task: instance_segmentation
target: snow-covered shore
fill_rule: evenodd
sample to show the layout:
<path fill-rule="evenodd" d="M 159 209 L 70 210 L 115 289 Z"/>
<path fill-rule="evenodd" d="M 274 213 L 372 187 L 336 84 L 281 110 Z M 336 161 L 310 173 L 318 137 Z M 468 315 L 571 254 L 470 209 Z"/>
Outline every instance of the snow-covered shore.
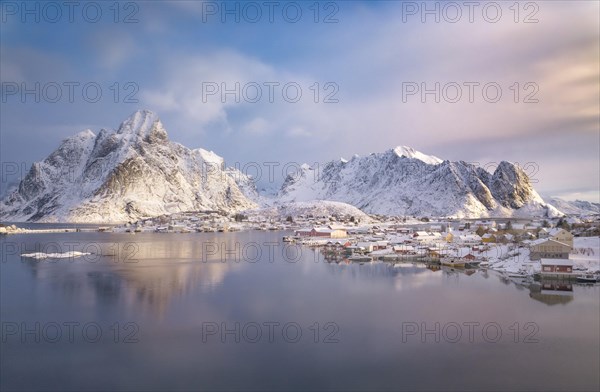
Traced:
<path fill-rule="evenodd" d="M 488 251 L 483 253 L 489 260 L 489 268 L 495 270 L 502 272 L 513 273 L 523 272 L 529 275 L 540 272 L 541 268 L 540 261 L 531 261 L 529 255 L 529 249 L 524 246 L 518 247 L 498 244 Z M 574 270 L 578 271 L 591 273 L 600 272 L 600 237 L 575 237 L 574 240 L 573 250 L 568 258 L 574 263 Z"/>

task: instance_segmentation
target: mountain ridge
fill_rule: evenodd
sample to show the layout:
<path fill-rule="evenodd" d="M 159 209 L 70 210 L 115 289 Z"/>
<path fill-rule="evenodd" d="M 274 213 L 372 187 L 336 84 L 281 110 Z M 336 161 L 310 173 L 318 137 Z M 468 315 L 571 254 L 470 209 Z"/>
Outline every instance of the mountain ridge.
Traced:
<path fill-rule="evenodd" d="M 225 167 L 224 159 L 213 152 L 201 148 L 191 149 L 169 140 L 168 134 L 158 115 L 148 110 L 139 110 L 123 121 L 116 130 L 102 129 L 96 134 L 88 128 L 66 139 L 43 161 L 34 163 L 17 188 L 0 201 L 0 216 L 3 220 L 57 222 L 126 222 L 182 211 L 217 210 L 230 213 L 268 207 L 264 197 L 259 195 L 252 178 L 235 169 Z M 316 167 L 302 165 L 297 173 L 286 178 L 273 201 L 278 205 L 319 200 L 346 203 L 370 214 L 428 216 L 445 216 L 461 218 L 499 216 L 535 216 L 552 217 L 562 215 L 560 211 L 542 199 L 532 186 L 527 175 L 517 165 L 502 161 L 492 173 L 463 161 L 451 162 L 401 145 L 381 153 L 372 153 L 363 157 L 355 155 L 349 160 L 341 159 Z"/>
<path fill-rule="evenodd" d="M 448 216 L 462 218 L 500 216 L 537 216 L 552 217 L 562 215 L 560 211 L 543 200 L 533 188 L 526 173 L 517 166 L 507 161 L 502 161 L 493 173 L 463 161 L 453 162 L 424 154 L 413 149 L 410 154 L 398 153 L 398 147 L 381 153 L 373 153 L 363 157 L 355 156 L 350 160 L 329 161 L 319 168 L 302 165 L 298 172 L 286 178 L 278 195 L 279 202 L 291 202 L 313 200 L 331 200 L 351 204 L 368 213 L 389 215 Z"/>

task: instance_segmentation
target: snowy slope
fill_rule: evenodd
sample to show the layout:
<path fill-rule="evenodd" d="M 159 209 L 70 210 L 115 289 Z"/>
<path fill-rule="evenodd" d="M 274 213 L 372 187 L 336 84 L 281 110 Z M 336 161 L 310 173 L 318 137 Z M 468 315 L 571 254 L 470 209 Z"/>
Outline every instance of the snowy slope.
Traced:
<path fill-rule="evenodd" d="M 507 216 L 554 216 L 561 215 L 560 211 L 544 202 L 531 185 L 527 176 L 520 168 L 508 162 L 501 162 L 493 174 L 464 162 L 443 161 L 437 157 L 429 156 L 410 148 L 402 146 L 380 153 L 374 153 L 364 157 L 354 156 L 350 161 L 338 160 L 316 167 L 302 166 L 298 173 L 287 177 L 278 195 L 280 202 L 315 200 L 329 200 L 349 203 L 368 213 L 395 215 L 470 217 Z"/>
<path fill-rule="evenodd" d="M 410 147 L 404 146 L 399 146 L 395 148 L 394 147 L 393 152 L 400 157 L 412 158 L 417 159 L 425 163 L 435 165 L 443 162 L 443 160 L 434 156 L 430 155 L 426 155 L 418 151 L 417 151 Z"/>
<path fill-rule="evenodd" d="M 373 221 L 369 216 L 357 208 L 351 205 L 345 203 L 320 200 L 312 200 L 314 201 L 295 202 L 285 203 L 246 212 L 251 216 L 255 215 L 269 218 L 281 217 L 285 218 L 289 216 L 295 219 L 300 215 L 304 216 L 311 215 L 314 217 L 323 217 L 336 216 L 341 218 L 348 217 L 353 217 L 358 221 L 363 223 Z"/>
<path fill-rule="evenodd" d="M 181 211 L 209 210 L 236 211 L 256 207 L 255 203 L 249 198 L 256 194 L 251 179 L 236 170 L 223 167 L 223 159 L 212 152 L 201 149 L 192 150 L 170 141 L 160 119 L 152 112 L 146 110 L 135 113 L 121 124 L 117 131 L 102 130 L 96 135 L 90 130 L 83 131 L 63 141 L 59 147 L 42 162 L 35 163 L 16 191 L 8 195 L 0 204 L 0 219 L 22 221 L 116 222 L 122 222 Z"/>
<path fill-rule="evenodd" d="M 571 201 L 564 200 L 556 197 L 544 197 L 544 200 L 557 208 L 564 213 L 570 215 L 579 215 L 600 214 L 600 203 L 594 203 L 586 201 L 579 200 Z"/>

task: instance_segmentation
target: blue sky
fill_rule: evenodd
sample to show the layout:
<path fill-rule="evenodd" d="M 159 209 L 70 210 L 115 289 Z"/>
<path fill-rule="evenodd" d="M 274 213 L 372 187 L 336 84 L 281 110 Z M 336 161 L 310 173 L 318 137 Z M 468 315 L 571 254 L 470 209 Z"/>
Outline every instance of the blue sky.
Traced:
<path fill-rule="evenodd" d="M 275 2 L 272 23 L 265 2 L 178 2 L 142 1 L 118 3 L 118 15 L 113 2 L 82 3 L 73 10 L 72 21 L 64 2 L 26 3 L 32 13 L 24 12 L 22 2 L 1 1 L 0 76 L 3 85 L 0 124 L 0 160 L 26 166 L 47 156 L 63 139 L 84 129 L 115 128 L 134 111 L 145 107 L 159 113 L 171 139 L 192 148 L 200 147 L 217 152 L 232 166 L 255 162 L 266 168 L 264 162 L 310 163 L 383 151 L 403 144 L 445 159 L 475 162 L 490 169 L 502 159 L 520 163 L 532 177 L 536 188 L 542 194 L 599 201 L 600 161 L 599 2 L 558 2 L 554 1 L 479 3 L 472 11 L 462 2 L 357 2 Z M 36 82 L 47 89 L 37 104 L 33 96 L 10 91 L 11 86 L 34 88 Z M 96 102 L 89 102 L 80 95 L 86 82 L 100 87 L 103 96 Z M 239 103 L 234 95 L 209 94 L 212 86 L 232 88 L 240 84 Z M 439 82 L 439 103 L 434 94 L 420 95 L 422 88 L 433 90 Z M 68 82 L 75 82 L 73 103 L 67 100 Z M 60 86 L 62 98 L 52 104 L 55 83 Z M 251 102 L 259 85 L 262 95 L 256 102 Z M 269 82 L 273 89 L 273 103 L 268 100 Z M 234 10 L 221 21 L 223 9 Z M 290 23 L 299 9 L 302 14 L 295 23 Z M 92 23 L 97 9 L 102 10 L 97 22 Z M 298 87 L 303 95 L 293 103 Z M 503 95 L 493 102 L 498 87 Z M 125 102 L 128 93 L 137 102 Z M 288 85 L 288 95 L 283 96 L 283 85 Z M 423 6 L 435 11 L 427 15 Z M 415 85 L 420 91 L 410 95 Z"/>

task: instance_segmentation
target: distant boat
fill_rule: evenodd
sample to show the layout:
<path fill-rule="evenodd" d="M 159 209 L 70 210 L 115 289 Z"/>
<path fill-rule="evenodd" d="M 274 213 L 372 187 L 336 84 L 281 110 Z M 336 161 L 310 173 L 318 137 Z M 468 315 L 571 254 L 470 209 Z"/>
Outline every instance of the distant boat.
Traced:
<path fill-rule="evenodd" d="M 440 263 L 443 265 L 453 267 L 465 267 L 465 264 L 467 264 L 467 262 L 461 259 L 455 258 L 448 258 L 444 257 L 440 259 Z"/>
<path fill-rule="evenodd" d="M 577 277 L 577 281 L 582 282 L 591 283 L 595 283 L 599 281 L 599 277 L 593 274 L 586 274 Z"/>
<path fill-rule="evenodd" d="M 528 276 L 528 275 L 522 272 L 511 272 L 507 273 L 507 276 L 511 278 L 527 278 Z"/>
<path fill-rule="evenodd" d="M 353 262 L 357 262 L 361 263 L 368 262 L 372 261 L 372 258 L 368 256 L 360 255 L 353 255 L 349 257 L 348 256 L 347 260 Z"/>

